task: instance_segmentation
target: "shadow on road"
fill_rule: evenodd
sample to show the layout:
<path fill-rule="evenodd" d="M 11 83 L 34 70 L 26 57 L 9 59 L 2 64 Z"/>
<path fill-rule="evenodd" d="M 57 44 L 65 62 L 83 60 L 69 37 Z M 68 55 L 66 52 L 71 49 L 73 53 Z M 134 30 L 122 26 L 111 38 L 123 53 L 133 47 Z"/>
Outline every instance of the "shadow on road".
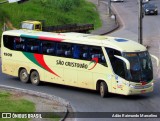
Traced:
<path fill-rule="evenodd" d="M 62 85 L 58 84 L 50 83 L 43 82 L 39 87 L 43 87 L 47 89 L 53 89 L 53 88 L 57 90 L 61 90 L 68 94 L 74 92 L 74 94 L 80 95 L 78 94 L 84 95 L 88 95 L 88 97 L 92 96 L 96 98 L 101 98 L 99 92 L 92 90 L 85 89 L 74 87 Z M 110 94 L 104 99 L 106 100 L 110 99 L 125 100 L 135 101 L 144 100 L 151 98 L 153 98 L 158 95 L 154 92 L 151 93 L 146 94 L 134 95 L 129 95 L 129 96 L 114 94 Z M 17 85 L 21 84 L 19 85 L 23 84 L 22 85 L 24 84 L 18 80 L 20 79 L 16 77 L 10 77 L 12 81 L 16 81 L 14 82 L 19 84 Z M 27 85 L 25 86 L 36 87 L 30 83 L 28 83 L 24 85 Z M 38 86 L 37 87 L 38 89 Z"/>

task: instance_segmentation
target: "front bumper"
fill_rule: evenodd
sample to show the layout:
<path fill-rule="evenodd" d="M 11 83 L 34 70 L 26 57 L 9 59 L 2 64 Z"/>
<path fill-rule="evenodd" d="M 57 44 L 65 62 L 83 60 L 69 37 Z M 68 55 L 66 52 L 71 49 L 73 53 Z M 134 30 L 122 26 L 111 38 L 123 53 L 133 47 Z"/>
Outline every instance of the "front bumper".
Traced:
<path fill-rule="evenodd" d="M 146 85 L 144 86 L 140 86 L 144 88 L 136 88 L 126 87 L 124 95 L 133 95 L 142 94 L 146 93 L 153 92 L 154 86 L 152 85 L 148 86 L 150 85 Z"/>
<path fill-rule="evenodd" d="M 111 2 L 124 2 L 124 0 L 111 0 Z"/>
<path fill-rule="evenodd" d="M 158 14 L 158 11 L 145 11 L 145 14 L 148 15 L 153 15 Z"/>

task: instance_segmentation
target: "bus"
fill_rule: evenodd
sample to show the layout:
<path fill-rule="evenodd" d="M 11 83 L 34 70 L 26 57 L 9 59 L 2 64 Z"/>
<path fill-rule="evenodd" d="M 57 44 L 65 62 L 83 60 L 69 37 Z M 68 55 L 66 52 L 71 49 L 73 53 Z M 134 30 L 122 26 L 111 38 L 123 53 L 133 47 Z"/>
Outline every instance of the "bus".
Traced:
<path fill-rule="evenodd" d="M 151 56 L 147 50 L 144 46 L 136 42 L 126 39 L 122 38 L 96 35 L 77 33 L 73 32 L 63 33 L 54 33 L 37 31 L 27 30 L 11 30 L 3 32 L 1 42 L 1 48 L 2 70 L 3 73 L 14 76 L 19 77 L 20 81 L 24 83 L 30 82 L 34 85 L 38 85 L 42 82 L 46 82 L 59 84 L 99 91 L 101 97 L 105 97 L 109 95 L 109 93 L 113 93 L 125 95 L 133 95 L 151 92 L 153 91 L 154 80 L 153 77 L 153 69 L 152 65 Z M 158 64 L 159 59 L 152 55 L 156 59 Z"/>

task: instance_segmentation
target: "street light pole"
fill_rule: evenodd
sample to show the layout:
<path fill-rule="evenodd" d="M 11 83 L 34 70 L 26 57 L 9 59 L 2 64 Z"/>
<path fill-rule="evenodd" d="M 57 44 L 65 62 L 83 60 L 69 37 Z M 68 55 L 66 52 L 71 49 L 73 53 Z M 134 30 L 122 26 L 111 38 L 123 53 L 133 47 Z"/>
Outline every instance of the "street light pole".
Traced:
<path fill-rule="evenodd" d="M 143 19 L 142 6 L 142 0 L 138 0 L 139 5 L 138 3 L 139 7 L 139 9 L 138 22 L 139 23 L 138 26 L 138 42 L 141 44 L 143 44 Z"/>

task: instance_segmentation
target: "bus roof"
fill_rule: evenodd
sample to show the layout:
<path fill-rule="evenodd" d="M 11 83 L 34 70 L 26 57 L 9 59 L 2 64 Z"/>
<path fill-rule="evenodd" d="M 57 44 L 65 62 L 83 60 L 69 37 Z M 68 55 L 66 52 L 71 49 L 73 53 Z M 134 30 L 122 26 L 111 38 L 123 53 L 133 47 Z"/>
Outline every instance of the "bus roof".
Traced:
<path fill-rule="evenodd" d="M 42 40 L 55 41 L 64 42 L 68 42 L 80 44 L 84 44 L 97 46 L 101 46 L 113 48 L 123 52 L 131 52 L 144 51 L 148 50 L 144 46 L 134 41 L 122 38 L 106 36 L 102 35 L 97 35 L 87 34 L 71 32 L 67 33 L 57 33 L 45 32 L 29 30 L 9 30 L 11 31 L 7 31 L 3 32 L 3 35 L 8 35 L 24 37 L 31 38 L 36 38 Z"/>

